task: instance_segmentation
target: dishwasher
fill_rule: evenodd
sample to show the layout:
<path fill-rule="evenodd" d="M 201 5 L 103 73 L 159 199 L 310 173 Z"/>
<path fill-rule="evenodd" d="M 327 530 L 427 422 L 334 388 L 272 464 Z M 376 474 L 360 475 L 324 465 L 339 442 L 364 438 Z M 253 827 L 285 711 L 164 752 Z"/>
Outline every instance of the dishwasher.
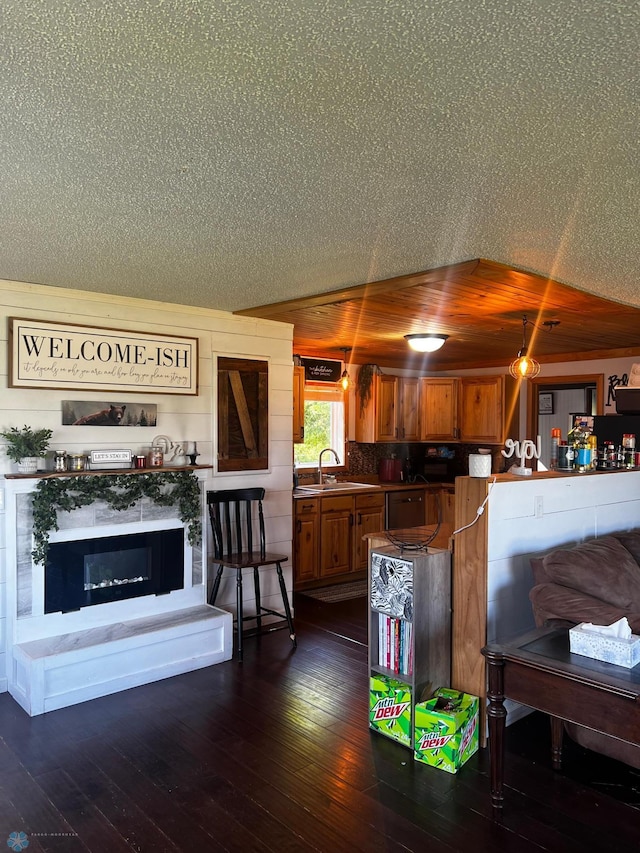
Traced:
<path fill-rule="evenodd" d="M 386 508 L 385 529 L 389 530 L 416 527 L 426 525 L 426 492 L 422 489 L 405 489 L 396 491 L 390 491 L 386 493 Z"/>

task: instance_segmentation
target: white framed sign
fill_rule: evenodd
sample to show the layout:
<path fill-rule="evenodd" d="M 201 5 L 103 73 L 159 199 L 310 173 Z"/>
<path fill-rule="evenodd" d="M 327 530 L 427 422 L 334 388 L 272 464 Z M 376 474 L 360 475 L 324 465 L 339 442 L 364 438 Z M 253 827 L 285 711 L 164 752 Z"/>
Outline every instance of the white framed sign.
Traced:
<path fill-rule="evenodd" d="M 129 387 L 139 392 L 188 395 L 198 395 L 198 339 L 149 333 L 136 333 L 123 330 L 13 318 L 9 318 L 9 386 L 19 388 L 41 388 L 121 391 Z"/>

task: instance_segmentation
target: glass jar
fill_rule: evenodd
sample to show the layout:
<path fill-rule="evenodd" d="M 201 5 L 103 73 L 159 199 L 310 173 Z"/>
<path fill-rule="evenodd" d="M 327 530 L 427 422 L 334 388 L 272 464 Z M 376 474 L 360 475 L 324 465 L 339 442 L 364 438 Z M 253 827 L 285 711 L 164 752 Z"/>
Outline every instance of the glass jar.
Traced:
<path fill-rule="evenodd" d="M 83 471 L 85 468 L 86 459 L 85 455 L 79 454 L 70 454 L 68 457 L 67 469 L 71 471 Z"/>
<path fill-rule="evenodd" d="M 149 467 L 162 467 L 164 459 L 163 448 L 159 446 L 152 446 L 149 453 L 148 458 L 148 463 Z"/>
<path fill-rule="evenodd" d="M 57 472 L 62 472 L 67 470 L 67 455 L 66 451 L 62 450 L 56 450 L 54 458 L 54 470 Z"/>

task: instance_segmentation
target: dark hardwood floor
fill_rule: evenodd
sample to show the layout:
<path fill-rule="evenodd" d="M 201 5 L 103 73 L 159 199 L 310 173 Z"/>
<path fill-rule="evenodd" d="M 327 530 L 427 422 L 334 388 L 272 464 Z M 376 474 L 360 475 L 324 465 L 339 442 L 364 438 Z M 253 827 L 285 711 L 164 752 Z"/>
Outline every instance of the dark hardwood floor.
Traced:
<path fill-rule="evenodd" d="M 367 729 L 366 602 L 362 599 L 328 605 L 300 595 L 296 600 L 298 648 L 293 652 L 286 630 L 246 641 L 244 663 L 230 662 L 30 719 L 7 693 L 0 695 L 0 843 L 21 830 L 29 841 L 28 851 L 328 851 L 466 851 L 556 851 L 637 850 L 640 846 L 640 800 L 636 788 L 640 773 L 568 745 L 563 774 L 550 770 L 547 721 L 535 714 L 509 728 L 507 737 L 505 825 L 491 822 L 487 750 L 481 750 L 455 776 L 415 763 L 409 751 Z"/>

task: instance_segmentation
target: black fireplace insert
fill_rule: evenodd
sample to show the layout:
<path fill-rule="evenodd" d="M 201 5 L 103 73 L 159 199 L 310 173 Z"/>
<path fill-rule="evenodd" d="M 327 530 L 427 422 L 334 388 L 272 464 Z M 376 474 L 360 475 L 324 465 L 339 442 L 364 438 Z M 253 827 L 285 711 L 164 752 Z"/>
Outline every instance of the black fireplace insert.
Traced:
<path fill-rule="evenodd" d="M 68 612 L 88 606 L 152 594 L 159 595 L 183 588 L 184 560 L 184 528 L 55 543 L 49 545 L 45 571 L 45 613 Z"/>

